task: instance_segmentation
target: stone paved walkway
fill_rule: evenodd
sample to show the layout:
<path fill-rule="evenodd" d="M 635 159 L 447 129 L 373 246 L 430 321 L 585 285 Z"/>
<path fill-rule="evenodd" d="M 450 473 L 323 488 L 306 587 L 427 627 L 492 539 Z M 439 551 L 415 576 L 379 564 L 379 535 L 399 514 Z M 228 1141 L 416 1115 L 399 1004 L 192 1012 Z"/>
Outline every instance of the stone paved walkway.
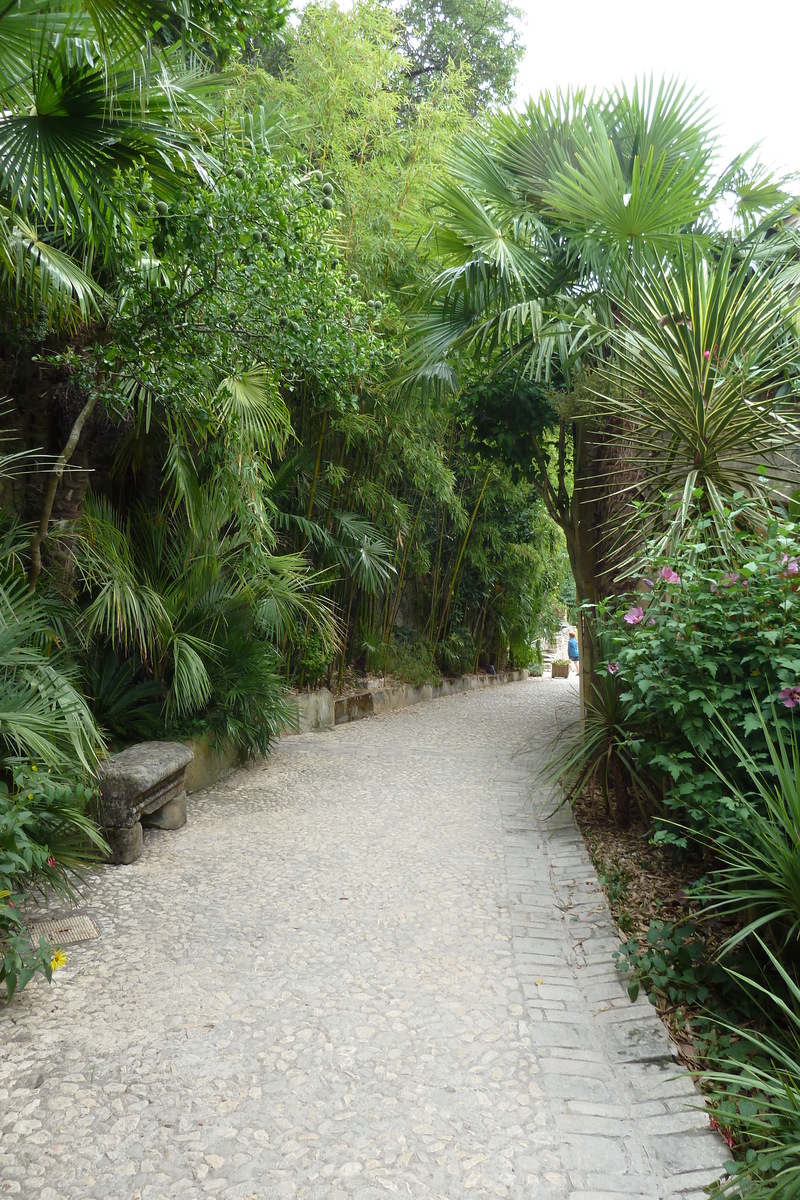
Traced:
<path fill-rule="evenodd" d="M 646 1001 L 631 1006 L 609 960 L 615 936 L 582 843 L 570 821 L 550 835 L 532 774 L 536 756 L 513 753 L 554 727 L 557 709 L 575 709 L 572 683 L 544 679 L 441 700 L 335 730 L 284 740 L 270 761 L 247 769 L 190 801 L 190 822 L 180 833 L 146 833 L 146 854 L 132 867 L 104 868 L 85 907 L 100 927 L 101 939 L 71 948 L 69 965 L 48 985 L 37 980 L 0 1019 L 0 1192 L 44 1200 L 152 1200 L 214 1196 L 232 1200 L 376 1200 L 394 1196 L 416 1200 L 613 1200 L 699 1197 L 725 1157 L 687 1077 L 679 1074 L 660 1025 Z"/>

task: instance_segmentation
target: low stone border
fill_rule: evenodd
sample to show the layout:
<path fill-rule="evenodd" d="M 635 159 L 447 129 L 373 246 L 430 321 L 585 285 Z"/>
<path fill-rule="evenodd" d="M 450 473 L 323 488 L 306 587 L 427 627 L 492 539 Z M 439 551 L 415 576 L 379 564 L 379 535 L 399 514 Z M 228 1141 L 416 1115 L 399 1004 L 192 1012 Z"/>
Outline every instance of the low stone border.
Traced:
<path fill-rule="evenodd" d="M 424 701 L 519 681 L 528 678 L 527 670 L 502 671 L 494 675 L 466 675 L 434 685 L 418 687 L 403 684 L 370 689 L 349 696 L 335 697 L 332 692 L 324 688 L 306 693 L 300 693 L 290 698 L 297 711 L 296 727 L 284 730 L 283 735 L 331 730 L 336 726 L 376 714 L 398 710 Z M 219 752 L 207 738 L 198 738 L 186 743 L 193 751 L 194 757 L 186 772 L 186 791 L 195 792 L 213 785 L 244 763 L 242 755 L 234 751 Z"/>
<path fill-rule="evenodd" d="M 416 687 L 409 685 L 397 685 L 374 689 L 348 696 L 335 699 L 333 724 L 337 726 L 375 714 L 398 710 L 428 700 L 523 680 L 528 675 L 527 671 L 520 670 L 499 673 L 494 675 L 465 675 L 452 680 L 444 680 L 441 684 Z"/>
<path fill-rule="evenodd" d="M 633 1004 L 626 993 L 626 979 L 616 969 L 611 955 L 621 942 L 582 836 L 568 810 L 549 816 L 553 798 L 543 790 L 525 793 L 518 788 L 496 789 L 503 821 L 513 947 L 525 999 L 526 1016 L 533 1024 L 540 1069 L 536 1079 L 558 1135 L 558 1152 L 571 1185 L 570 1200 L 668 1200 L 704 1200 L 707 1188 L 725 1175 L 724 1162 L 731 1156 L 720 1136 L 710 1126 L 708 1112 L 690 1074 L 679 1063 L 675 1046 L 643 991 Z M 668 1183 L 656 1192 L 652 1182 L 654 1166 Z M 633 1125 L 647 1137 L 647 1153 L 639 1139 L 629 1137 Z"/>

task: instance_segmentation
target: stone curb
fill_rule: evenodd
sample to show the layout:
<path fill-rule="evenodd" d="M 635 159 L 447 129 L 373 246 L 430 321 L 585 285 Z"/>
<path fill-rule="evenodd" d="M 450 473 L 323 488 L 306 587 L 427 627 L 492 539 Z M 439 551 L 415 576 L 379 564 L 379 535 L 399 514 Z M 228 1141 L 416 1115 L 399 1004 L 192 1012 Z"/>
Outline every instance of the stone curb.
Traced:
<path fill-rule="evenodd" d="M 620 938 L 581 835 L 570 812 L 548 817 L 548 800 L 541 791 L 532 800 L 512 793 L 499 798 L 504 827 L 514 951 L 525 996 L 526 1017 L 532 1022 L 540 1067 L 539 1082 L 558 1135 L 558 1151 L 570 1185 L 569 1200 L 627 1198 L 703 1200 L 708 1186 L 725 1175 L 724 1163 L 731 1156 L 721 1137 L 711 1129 L 707 1110 L 690 1074 L 679 1064 L 676 1049 L 658 1015 L 643 994 L 631 1004 L 623 978 L 611 959 Z M 655 1163 L 668 1186 L 655 1197 L 651 1188 Z M 647 1152 L 630 1134 L 632 1122 L 647 1135 Z M 543 851 L 549 864 L 549 879 L 537 873 Z"/>

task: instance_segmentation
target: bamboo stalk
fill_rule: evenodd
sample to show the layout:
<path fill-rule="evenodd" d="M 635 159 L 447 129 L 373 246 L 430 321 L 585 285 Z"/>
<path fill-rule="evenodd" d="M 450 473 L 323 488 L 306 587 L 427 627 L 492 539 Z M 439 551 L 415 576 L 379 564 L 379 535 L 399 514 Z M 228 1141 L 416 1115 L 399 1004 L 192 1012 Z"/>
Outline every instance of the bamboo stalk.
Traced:
<path fill-rule="evenodd" d="M 323 414 L 321 428 L 318 443 L 314 470 L 310 492 L 307 513 L 307 519 L 311 520 L 313 509 L 313 505 L 315 494 L 321 463 L 324 438 L 327 420 L 327 410 Z"/>
<path fill-rule="evenodd" d="M 449 585 L 445 602 L 433 646 L 434 653 L 441 637 L 460 570 L 467 545 L 493 469 L 490 465 L 469 522 L 469 523 L 460 547 Z"/>

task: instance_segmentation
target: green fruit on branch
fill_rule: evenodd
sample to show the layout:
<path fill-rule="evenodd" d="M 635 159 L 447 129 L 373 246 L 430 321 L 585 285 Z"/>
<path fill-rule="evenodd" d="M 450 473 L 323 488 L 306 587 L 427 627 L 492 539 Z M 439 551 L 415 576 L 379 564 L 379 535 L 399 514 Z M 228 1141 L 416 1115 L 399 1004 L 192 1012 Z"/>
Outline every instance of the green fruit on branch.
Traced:
<path fill-rule="evenodd" d="M 168 213 L 169 209 L 168 205 L 165 201 L 161 200 L 156 203 L 155 207 L 157 212 L 159 216 L 164 216 Z"/>
<path fill-rule="evenodd" d="M 328 196 L 325 196 L 322 201 L 322 206 L 324 210 L 330 210 L 334 208 L 334 202 L 332 198 Z"/>
<path fill-rule="evenodd" d="M 328 197 L 332 196 L 334 191 L 333 186 L 329 183 L 324 183 L 322 189 L 323 195 Z"/>
<path fill-rule="evenodd" d="M 240 180 L 244 180 L 246 177 L 246 171 L 243 167 L 239 166 L 235 168 L 234 175 Z"/>

